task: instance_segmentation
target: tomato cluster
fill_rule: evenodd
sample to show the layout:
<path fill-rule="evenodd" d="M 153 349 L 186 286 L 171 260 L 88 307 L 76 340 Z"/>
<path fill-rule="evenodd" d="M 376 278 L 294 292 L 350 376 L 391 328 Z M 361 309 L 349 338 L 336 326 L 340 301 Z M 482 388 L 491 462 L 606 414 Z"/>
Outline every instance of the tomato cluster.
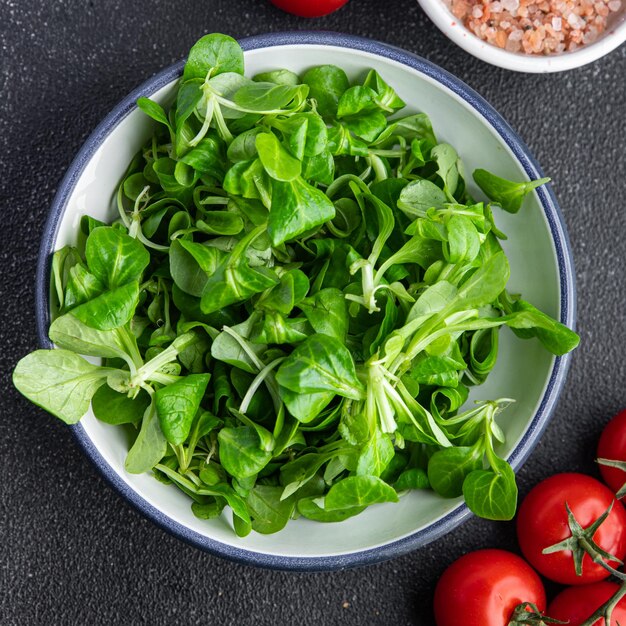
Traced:
<path fill-rule="evenodd" d="M 582 560 L 582 574 L 577 575 L 571 553 L 565 550 L 544 554 L 544 549 L 558 544 L 572 535 L 568 522 L 567 503 L 574 517 L 583 528 L 589 527 L 614 503 L 610 513 L 594 534 L 593 539 L 600 548 L 621 560 L 626 553 L 626 511 L 620 503 L 615 501 L 613 493 L 600 482 L 586 475 L 573 473 L 564 473 L 547 478 L 532 489 L 520 507 L 517 519 L 517 533 L 519 545 L 525 558 L 533 567 L 547 578 L 556 582 L 569 585 L 577 585 L 604 580 L 610 573 L 602 566 L 593 562 L 587 553 Z"/>
<path fill-rule="evenodd" d="M 437 626 L 459 626 L 459 616 L 463 616 L 463 625 L 490 626 L 502 626 L 508 624 L 515 608 L 523 602 L 533 602 L 541 611 L 546 609 L 546 595 L 540 578 L 528 564 L 519 556 L 502 550 L 487 549 L 468 553 L 456 561 L 445 571 L 436 588 L 434 603 Z"/>
<path fill-rule="evenodd" d="M 331 13 L 343 6 L 349 0 L 271 0 L 272 4 L 285 11 L 301 17 L 320 17 Z"/>
<path fill-rule="evenodd" d="M 626 479 L 626 411 L 622 411 L 607 425 L 599 441 L 598 455 L 602 477 L 611 489 L 595 479 L 582 474 L 564 473 L 547 478 L 531 490 L 520 507 L 517 519 L 517 538 L 524 558 L 502 550 L 481 550 L 464 555 L 450 566 L 440 578 L 435 592 L 434 605 L 437 626 L 458 626 L 461 614 L 464 626 L 508 626 L 512 624 L 542 623 L 540 614 L 576 626 L 583 624 L 619 590 L 619 585 L 606 580 L 611 573 L 597 561 L 601 560 L 614 568 L 619 568 L 626 555 L 626 510 L 613 491 L 623 492 Z M 542 582 L 535 570 L 550 580 L 570 586 L 557 595 L 546 609 L 546 597 Z M 609 626 L 626 625 L 626 596 L 613 609 Z M 599 618 L 593 626 L 606 626 L 604 618 Z"/>
<path fill-rule="evenodd" d="M 605 581 L 576 587 L 569 587 L 556 596 L 549 606 L 547 613 L 550 617 L 567 623 L 573 626 L 579 625 L 592 615 L 595 611 L 614 595 L 619 588 L 617 584 Z M 611 626 L 626 623 L 626 600 L 621 600 L 611 616 Z M 598 622 L 596 626 L 605 626 L 605 620 Z"/>

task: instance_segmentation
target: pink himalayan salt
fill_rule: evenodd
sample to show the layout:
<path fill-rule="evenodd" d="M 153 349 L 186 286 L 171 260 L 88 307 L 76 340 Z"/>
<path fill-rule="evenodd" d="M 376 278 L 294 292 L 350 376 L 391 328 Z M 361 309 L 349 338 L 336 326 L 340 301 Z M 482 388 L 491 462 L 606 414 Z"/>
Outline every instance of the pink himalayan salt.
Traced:
<path fill-rule="evenodd" d="M 606 4 L 602 2 L 599 2 L 595 4 L 595 9 L 598 15 L 604 17 L 606 17 L 609 13 L 609 8 Z"/>
<path fill-rule="evenodd" d="M 580 29 L 584 27 L 585 21 L 579 16 L 574 13 L 570 13 L 567 18 L 569 25 L 574 29 Z"/>
<path fill-rule="evenodd" d="M 590 27 L 588 31 L 583 35 L 583 43 L 586 44 L 592 43 L 597 39 L 598 35 L 597 29 L 593 28 L 595 27 Z"/>
<path fill-rule="evenodd" d="M 519 39 L 512 39 L 512 33 L 508 38 L 506 42 L 505 49 L 508 51 L 512 52 L 516 52 L 520 51 L 522 47 Z"/>
<path fill-rule="evenodd" d="M 514 52 L 521 51 L 530 54 L 552 54 L 577 49 L 581 45 L 593 43 L 606 28 L 607 15 L 622 8 L 622 0 L 558 0 L 444 0 L 458 18 L 466 25 L 469 30 L 485 41 Z"/>
<path fill-rule="evenodd" d="M 513 16 L 518 9 L 520 5 L 520 0 L 501 0 L 501 5 L 504 10 L 510 12 Z"/>

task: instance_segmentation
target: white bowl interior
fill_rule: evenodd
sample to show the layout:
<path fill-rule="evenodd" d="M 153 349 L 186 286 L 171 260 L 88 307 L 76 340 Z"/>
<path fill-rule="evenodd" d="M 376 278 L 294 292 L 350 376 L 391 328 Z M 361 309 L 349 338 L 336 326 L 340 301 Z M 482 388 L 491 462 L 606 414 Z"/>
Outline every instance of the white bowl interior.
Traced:
<path fill-rule="evenodd" d="M 530 55 L 520 52 L 511 52 L 497 47 L 482 40 L 462 24 L 453 14 L 443 0 L 418 0 L 421 7 L 438 28 L 449 38 L 467 52 L 488 63 L 510 70 L 533 73 L 547 73 L 568 70 L 585 65 L 598 59 L 615 49 L 626 41 L 626 3 L 623 3 L 619 11 L 610 15 L 607 28 L 597 40 L 574 51 L 553 55 Z"/>
<path fill-rule="evenodd" d="M 237 538 L 230 527 L 230 514 L 211 521 L 199 520 L 191 513 L 189 499 L 175 488 L 161 484 L 149 475 L 130 475 L 123 470 L 128 443 L 123 430 L 100 422 L 90 413 L 81 420 L 87 434 L 101 455 L 122 480 L 141 497 L 173 520 L 202 535 L 232 546 L 266 554 L 297 557 L 318 557 L 353 553 L 393 542 L 423 529 L 461 505 L 460 500 L 445 500 L 430 492 L 413 492 L 401 498 L 400 503 L 373 506 L 360 515 L 344 522 L 330 525 L 299 519 L 291 522 L 279 534 L 266 536 L 253 532 L 246 538 Z M 284 67 L 300 72 L 313 65 L 331 63 L 341 66 L 353 77 L 361 76 L 366 68 L 375 68 L 399 93 L 413 111 L 423 111 L 431 117 L 437 136 L 455 146 L 463 158 L 468 174 L 480 166 L 510 179 L 527 179 L 525 172 L 507 145 L 482 116 L 451 91 L 434 80 L 398 62 L 365 52 L 330 46 L 292 45 L 248 51 L 245 55 L 247 74 Z M 55 248 L 75 242 L 80 217 L 85 214 L 109 221 L 115 218 L 113 194 L 131 158 L 151 134 L 152 122 L 136 108 L 114 128 L 83 171 L 70 197 L 59 227 Z M 523 342 L 505 328 L 501 335 L 501 348 L 498 366 L 484 385 L 475 389 L 472 394 L 474 399 L 513 398 L 517 401 L 502 414 L 500 421 L 507 435 L 507 442 L 499 452 L 507 457 L 524 434 L 540 402 L 555 359 L 534 340 Z M 560 292 L 556 255 L 545 215 L 534 192 L 516 217 L 500 211 L 496 216 L 497 224 L 510 236 L 505 246 L 512 270 L 509 287 L 558 319 L 560 311 Z M 165 102 L 172 97 L 172 84 L 152 95 L 157 101 Z"/>

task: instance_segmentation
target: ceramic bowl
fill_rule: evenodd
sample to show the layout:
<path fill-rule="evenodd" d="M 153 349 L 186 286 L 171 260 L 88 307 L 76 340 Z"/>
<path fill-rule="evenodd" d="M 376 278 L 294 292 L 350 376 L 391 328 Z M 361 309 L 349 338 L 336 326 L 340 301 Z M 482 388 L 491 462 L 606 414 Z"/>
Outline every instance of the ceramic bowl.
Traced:
<path fill-rule="evenodd" d="M 239 539 L 230 528 L 229 516 L 205 522 L 193 516 L 188 499 L 180 491 L 156 481 L 151 475 L 127 475 L 123 464 L 129 446 L 122 429 L 106 425 L 88 414 L 73 430 L 80 445 L 114 488 L 149 518 L 178 537 L 214 554 L 251 564 L 273 568 L 311 570 L 336 569 L 380 561 L 413 550 L 448 533 L 471 515 L 462 501 L 443 499 L 431 492 L 412 492 L 395 504 L 372 506 L 360 515 L 339 524 L 322 524 L 298 518 L 276 535 L 253 534 Z M 396 89 L 412 110 L 429 114 L 439 138 L 455 145 L 469 171 L 481 166 L 509 179 L 535 179 L 544 175 L 522 141 L 493 108 L 459 80 L 429 62 L 398 49 L 368 40 L 335 34 L 303 32 L 257 36 L 241 41 L 249 74 L 285 67 L 298 72 L 316 64 L 335 63 L 355 77 L 374 67 Z M 183 66 L 182 62 L 154 76 L 124 99 L 95 130 L 72 163 L 54 201 L 43 239 L 37 279 L 39 334 L 42 345 L 52 347 L 46 336 L 50 321 L 49 262 L 52 251 L 75 241 L 81 215 L 88 213 L 104 221 L 115 218 L 113 195 L 130 159 L 152 133 L 151 121 L 134 106 L 138 96 L 148 96 L 166 104 L 171 99 Z M 512 269 L 510 288 L 571 327 L 575 316 L 575 292 L 573 268 L 565 227 L 550 187 L 534 191 L 517 217 L 501 212 L 496 216 L 500 227 L 511 235 L 505 246 Z M 550 417 L 565 379 L 568 359 L 550 356 L 536 341 L 521 341 L 506 330 L 502 331 L 500 360 L 486 384 L 476 389 L 473 398 L 511 397 L 518 401 L 501 415 L 508 442 L 499 451 L 518 469 L 537 442 Z"/>
<path fill-rule="evenodd" d="M 520 52 L 511 52 L 483 41 L 461 23 L 452 13 L 444 0 L 418 0 L 420 6 L 437 27 L 451 40 L 472 55 L 490 64 L 514 71 L 533 73 L 549 73 L 573 69 L 590 63 L 608 54 L 626 41 L 626 3 L 623 2 L 618 12 L 610 15 L 607 30 L 594 42 L 583 46 L 577 50 L 554 55 L 530 55 Z"/>

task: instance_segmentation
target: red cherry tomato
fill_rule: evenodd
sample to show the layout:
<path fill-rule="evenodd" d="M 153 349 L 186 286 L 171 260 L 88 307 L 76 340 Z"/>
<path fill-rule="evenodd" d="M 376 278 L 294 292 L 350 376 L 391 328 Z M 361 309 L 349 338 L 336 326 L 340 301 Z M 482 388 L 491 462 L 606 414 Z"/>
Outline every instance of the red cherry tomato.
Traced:
<path fill-rule="evenodd" d="M 602 433 L 598 444 L 597 457 L 600 458 L 619 461 L 626 462 L 626 409 L 616 415 L 608 424 Z M 618 468 L 614 468 L 602 465 L 599 465 L 600 472 L 605 483 L 610 487 L 613 492 L 617 493 L 626 482 L 626 472 Z"/>
<path fill-rule="evenodd" d="M 289 13 L 302 17 L 320 17 L 329 14 L 343 6 L 349 0 L 269 0 L 277 7 Z"/>
<path fill-rule="evenodd" d="M 544 588 L 540 578 L 528 564 L 517 555 L 502 550 L 488 549 L 468 553 L 453 563 L 444 573 L 438 582 L 435 592 L 434 605 L 437 626 L 507 626 L 516 607 L 524 602 L 534 603 L 540 611 L 545 610 L 546 600 Z"/>
<path fill-rule="evenodd" d="M 584 555 L 582 576 L 577 576 L 571 551 L 561 551 L 550 554 L 542 554 L 543 549 L 557 544 L 571 536 L 565 504 L 568 504 L 576 519 L 583 528 L 587 528 L 602 515 L 612 502 L 613 508 L 609 516 L 594 534 L 593 539 L 599 547 L 623 561 L 626 550 L 626 511 L 620 502 L 616 501 L 610 490 L 600 482 L 588 476 L 574 473 L 565 473 L 555 475 L 543 481 L 533 488 L 520 507 L 517 520 L 517 532 L 520 548 L 527 561 L 539 572 L 551 580 L 570 585 L 579 585 L 602 580 L 610 574 L 601 566 L 593 562 L 588 555 Z"/>
<path fill-rule="evenodd" d="M 617 584 L 609 582 L 600 582 L 587 585 L 567 588 L 555 597 L 546 612 L 547 616 L 568 623 L 568 626 L 579 626 L 587 619 L 600 607 L 615 594 L 619 587 Z M 617 624 L 626 624 L 626 598 L 622 598 L 612 613 L 610 626 L 617 626 Z M 605 626 L 605 619 L 595 622 L 593 626 Z"/>

